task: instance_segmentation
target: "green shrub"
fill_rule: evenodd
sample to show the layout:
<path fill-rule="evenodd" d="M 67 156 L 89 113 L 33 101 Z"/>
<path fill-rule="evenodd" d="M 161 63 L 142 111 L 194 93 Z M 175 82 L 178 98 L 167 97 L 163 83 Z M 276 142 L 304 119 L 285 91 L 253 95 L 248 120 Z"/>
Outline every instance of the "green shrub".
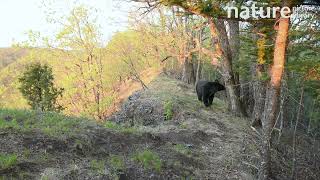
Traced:
<path fill-rule="evenodd" d="M 138 132 L 136 128 L 132 127 L 127 127 L 120 125 L 117 124 L 113 122 L 108 120 L 109 121 L 106 121 L 103 125 L 105 128 L 115 130 L 119 132 L 125 133 L 128 134 L 138 134 Z"/>
<path fill-rule="evenodd" d="M 17 155 L 15 154 L 0 154 L 0 169 L 6 169 L 14 166 L 15 164 L 16 166 L 17 160 Z"/>
<path fill-rule="evenodd" d="M 178 144 L 174 146 L 175 151 L 176 151 L 182 154 L 189 155 L 191 154 L 191 150 L 189 148 L 182 144 Z"/>
<path fill-rule="evenodd" d="M 164 105 L 164 110 L 165 120 L 171 120 L 173 116 L 173 102 L 171 101 L 166 101 Z"/>
<path fill-rule="evenodd" d="M 20 129 L 20 126 L 19 125 L 15 119 L 9 121 L 3 120 L 5 119 L 0 118 L 0 129 L 5 129 L 9 128 L 16 129 L 14 130 Z"/>
<path fill-rule="evenodd" d="M 25 149 L 25 151 L 24 149 L 22 153 L 23 157 L 24 158 L 28 159 L 31 155 L 31 153 L 30 149 Z"/>
<path fill-rule="evenodd" d="M 161 171 L 162 163 L 162 162 L 159 156 L 155 153 L 149 150 L 145 150 L 142 152 L 138 153 L 133 156 L 133 160 L 138 162 L 142 164 L 144 168 L 149 169 L 153 169 L 159 172 Z"/>
<path fill-rule="evenodd" d="M 125 165 L 123 157 L 116 155 L 112 155 L 109 160 L 109 162 L 112 168 L 116 170 L 123 170 L 125 167 Z"/>
<path fill-rule="evenodd" d="M 98 173 L 99 174 L 104 174 L 105 172 L 105 161 L 101 160 L 92 160 L 90 164 L 91 169 Z"/>
<path fill-rule="evenodd" d="M 104 124 L 104 127 L 108 129 L 118 129 L 119 127 L 120 126 L 115 123 L 111 121 L 107 120 Z"/>
<path fill-rule="evenodd" d="M 54 79 L 52 71 L 52 68 L 47 65 L 42 65 L 39 63 L 35 63 L 28 66 L 26 70 L 19 79 L 20 85 L 19 89 L 23 96 L 25 97 L 32 109 L 36 110 L 39 109 L 42 111 L 59 111 L 63 110 L 63 107 L 57 103 L 57 98 L 62 97 L 63 89 L 61 88 L 56 88 L 54 85 Z"/>

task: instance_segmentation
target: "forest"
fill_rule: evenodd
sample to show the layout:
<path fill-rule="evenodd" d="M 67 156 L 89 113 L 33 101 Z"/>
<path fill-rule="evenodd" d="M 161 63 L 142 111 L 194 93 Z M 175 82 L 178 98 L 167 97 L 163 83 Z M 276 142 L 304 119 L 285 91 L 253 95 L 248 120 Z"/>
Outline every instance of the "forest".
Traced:
<path fill-rule="evenodd" d="M 47 23 L 56 28 L 55 32 L 48 35 L 35 29 L 29 29 L 26 34 L 27 38 L 0 48 L 0 179 L 116 179 L 120 180 L 153 179 L 196 179 L 241 179 L 245 180 L 294 179 L 320 179 L 320 1 L 316 0 L 171 0 L 104 0 L 113 3 L 115 11 L 127 11 L 126 26 L 115 32 L 106 40 L 99 15 L 102 8 L 85 4 L 89 0 L 77 1 L 69 0 L 71 7 L 66 13 L 53 6 L 58 2 L 67 3 L 61 0 L 39 1 Z M 120 27 L 120 22 L 116 21 L 109 26 Z"/>

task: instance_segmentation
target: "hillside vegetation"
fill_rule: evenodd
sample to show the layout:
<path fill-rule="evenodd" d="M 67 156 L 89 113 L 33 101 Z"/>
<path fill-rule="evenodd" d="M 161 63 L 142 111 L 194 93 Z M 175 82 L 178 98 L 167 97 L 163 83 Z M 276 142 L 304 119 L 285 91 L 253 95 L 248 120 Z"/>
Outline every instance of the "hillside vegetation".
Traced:
<path fill-rule="evenodd" d="M 260 157 L 257 134 L 249 128 L 249 123 L 247 119 L 235 117 L 226 112 L 226 104 L 216 97 L 211 108 L 207 108 L 197 100 L 193 87 L 165 76 L 160 76 L 150 84 L 148 90 L 135 92 L 123 105 L 120 111 L 112 116 L 104 123 L 98 124 L 92 120 L 64 116 L 53 113 L 38 114 L 32 111 L 14 110 L 0 110 L 0 151 L 1 155 L 0 162 L 0 173 L 3 178 L 12 177 L 23 179 L 32 179 L 36 178 L 45 179 L 115 179 L 119 178 L 136 179 L 239 179 L 247 180 L 256 178 L 258 162 Z M 276 167 L 279 178 L 285 178 L 288 171 L 286 165 L 280 165 Z M 288 151 L 283 148 L 287 145 L 283 144 L 280 150 L 275 150 L 279 156 L 283 156 Z M 298 152 L 307 158 L 305 150 L 299 148 Z M 219 95 L 224 97 L 224 92 Z"/>
<path fill-rule="evenodd" d="M 140 80 L 147 84 L 159 74 L 160 67 L 154 58 L 145 57 L 141 58 L 132 48 L 137 49 L 142 48 L 142 43 L 135 43 L 141 34 L 130 32 L 123 32 L 115 36 L 105 49 L 96 49 L 97 53 L 93 56 L 99 56 L 101 64 L 90 64 L 85 61 L 88 55 L 74 51 L 63 51 L 38 48 L 34 49 L 14 48 L 19 52 L 26 52 L 20 56 L 14 56 L 11 63 L 0 69 L 0 107 L 23 109 L 29 107 L 19 91 L 19 84 L 18 79 L 27 66 L 31 63 L 40 62 L 43 64 L 48 64 L 53 70 L 56 85 L 65 89 L 63 96 L 58 102 L 65 108 L 64 114 L 76 116 L 84 116 L 98 118 L 98 116 L 105 116 L 111 113 L 116 109 L 120 102 L 133 92 L 141 87 Z M 126 56 L 122 56 L 119 48 L 131 47 L 125 54 L 135 58 L 132 65 L 127 65 L 126 60 Z M 95 89 L 98 85 L 102 87 L 100 90 L 99 108 L 95 98 Z M 1 58 L 6 59 L 11 55 L 6 54 Z M 97 73 L 92 69 L 103 68 Z M 133 89 L 128 91 L 128 87 Z M 98 107 L 101 112 L 98 112 Z"/>
<path fill-rule="evenodd" d="M 259 156 L 257 147 L 254 143 L 255 139 L 245 119 L 237 118 L 226 113 L 224 102 L 215 98 L 213 108 L 205 108 L 197 99 L 193 89 L 189 85 L 161 76 L 152 82 L 146 92 L 140 91 L 129 97 L 119 112 L 113 116 L 105 123 L 97 124 L 92 120 L 64 116 L 53 113 L 38 114 L 32 111 L 0 109 L 0 152 L 3 157 L 0 160 L 0 171 L 3 178 L 10 177 L 27 179 L 34 178 L 52 178 L 61 179 L 66 178 L 87 179 L 114 179 L 115 177 L 126 176 L 131 179 L 157 179 L 162 178 L 179 179 L 184 178 L 188 179 L 217 178 L 253 179 L 256 170 L 246 164 L 256 163 L 254 156 Z M 143 126 L 143 122 L 136 118 L 133 127 L 125 122 L 131 122 L 132 118 L 122 116 L 122 122 L 115 123 L 123 113 L 128 113 L 127 104 L 133 104 L 133 117 L 143 116 L 145 121 L 153 121 Z M 153 106 L 144 106 L 152 101 Z M 166 116 L 168 112 L 173 112 L 170 116 Z M 169 101 L 173 106 L 166 105 Z"/>
<path fill-rule="evenodd" d="M 98 1 L 80 0 L 69 1 L 41 1 L 45 20 L 44 27 L 54 26 L 49 33 L 39 32 L 34 29 L 28 31 L 26 41 L 21 41 L 6 49 L 0 49 L 0 179 L 151 179 L 235 179 L 252 180 L 288 179 L 297 180 L 304 179 L 319 180 L 320 142 L 320 7 L 316 0 L 228 1 L 206 0 L 199 1 L 187 0 L 128 0 L 113 4 L 116 0 L 106 2 L 117 7 L 110 9 L 100 6 Z M 268 7 L 275 10 L 279 7 L 296 10 L 285 15 L 274 12 L 274 18 L 255 17 L 254 13 L 267 15 Z M 231 15 L 229 10 L 238 7 L 252 10 L 252 18 L 244 19 L 244 10 L 238 18 L 235 10 Z M 201 89 L 202 98 L 196 96 L 194 85 Z M 115 15 L 114 19 L 104 18 L 103 13 Z M 121 14 L 125 14 L 127 21 L 123 24 Z M 213 104 L 210 108 L 203 105 L 210 105 L 214 96 Z M 7 34 L 15 34 L 6 28 Z M 14 5 L 10 2 L 3 5 Z M 114 28 L 122 31 L 114 32 Z M 26 27 L 31 24 L 23 23 Z"/>
<path fill-rule="evenodd" d="M 5 67 L 14 62 L 20 58 L 24 56 L 28 53 L 28 49 L 24 49 L 8 48 L 0 48 L 0 70 Z"/>

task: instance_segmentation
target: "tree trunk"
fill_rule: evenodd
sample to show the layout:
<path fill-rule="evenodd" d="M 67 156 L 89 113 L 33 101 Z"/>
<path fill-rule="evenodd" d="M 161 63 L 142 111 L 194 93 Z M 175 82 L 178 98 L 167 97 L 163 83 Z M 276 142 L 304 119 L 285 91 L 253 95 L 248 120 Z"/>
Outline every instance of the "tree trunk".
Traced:
<path fill-rule="evenodd" d="M 307 129 L 307 133 L 310 134 L 311 132 L 311 127 L 312 129 L 311 125 L 313 118 L 313 113 L 318 111 L 315 110 L 315 104 L 316 100 L 314 99 L 312 104 L 311 109 L 312 114 L 310 118 L 309 116 L 308 128 Z"/>
<path fill-rule="evenodd" d="M 252 90 L 252 95 L 250 100 L 253 102 L 252 111 L 248 111 L 251 115 L 251 126 L 256 128 L 257 127 L 261 127 L 263 123 L 261 123 L 264 110 L 266 94 L 267 81 L 264 77 L 265 73 L 266 75 L 268 65 L 266 63 L 268 57 L 266 56 L 267 52 L 266 47 L 266 42 L 273 39 L 267 32 L 265 29 L 266 26 L 270 27 L 268 23 L 257 23 L 252 29 L 253 34 L 251 35 L 252 41 L 256 44 L 257 48 L 256 54 L 257 58 L 252 61 L 256 62 L 251 64 L 251 78 L 253 82 L 251 86 Z"/>
<path fill-rule="evenodd" d="M 195 84 L 197 84 L 197 83 L 201 78 L 202 64 L 201 57 L 202 59 L 201 54 L 201 50 L 199 50 L 198 55 L 196 74 L 196 79 Z M 202 43 L 202 30 L 203 29 L 199 30 L 198 34 L 198 38 L 197 36 L 199 43 L 199 49 L 201 49 Z"/>
<path fill-rule="evenodd" d="M 182 82 L 183 80 L 186 83 L 190 84 L 194 84 L 196 80 L 195 81 L 195 77 L 194 72 L 192 59 L 188 58 L 190 57 L 185 57 L 183 68 Z"/>
<path fill-rule="evenodd" d="M 232 57 L 232 62 L 234 63 L 238 63 L 239 59 L 240 47 L 239 27 L 239 21 L 233 20 L 228 20 L 229 28 L 229 40 Z M 236 71 L 234 71 L 234 74 L 235 84 L 238 85 L 240 84 L 240 80 L 239 73 Z M 238 93 L 237 91 L 239 97 L 240 94 L 240 86 L 236 86 Z"/>
<path fill-rule="evenodd" d="M 197 82 L 201 79 L 202 65 L 201 59 L 198 59 L 197 67 L 196 74 L 196 79 L 195 84 L 197 84 Z"/>
<path fill-rule="evenodd" d="M 278 139 L 278 143 L 280 143 L 282 134 L 284 129 L 289 127 L 289 115 L 288 117 L 289 111 L 289 103 L 288 105 L 289 99 L 288 94 L 289 94 L 288 90 L 287 77 L 287 72 L 284 72 L 283 78 L 282 80 L 280 94 L 281 92 L 280 99 L 281 99 L 280 104 L 279 116 L 280 122 L 279 132 Z"/>
<path fill-rule="evenodd" d="M 267 91 L 266 92 L 266 96 L 264 112 L 262 120 L 263 133 L 262 152 L 262 159 L 261 166 L 259 170 L 259 180 L 266 180 L 270 179 L 271 175 L 271 154 L 270 149 L 271 135 L 272 129 L 274 125 L 278 108 L 278 103 L 280 91 L 281 81 L 284 69 L 285 61 L 286 47 L 287 43 L 290 20 L 291 19 L 287 18 L 280 17 L 279 22 L 279 26 L 277 34 L 276 39 L 274 50 L 274 54 L 273 63 L 271 67 L 270 74 L 271 79 L 268 85 Z"/>
<path fill-rule="evenodd" d="M 192 57 L 192 53 L 191 56 L 189 56 L 187 55 L 189 51 L 191 48 L 193 39 L 193 35 L 191 31 L 192 37 L 188 38 L 187 39 L 187 43 L 186 41 L 184 45 L 183 56 L 183 64 L 182 81 L 184 81 L 186 83 L 190 84 L 194 84 L 195 82 L 195 76 L 193 64 Z M 183 22 L 183 18 L 181 17 L 180 21 L 182 22 L 180 23 L 184 23 L 184 28 L 183 35 L 186 36 L 190 31 L 188 24 L 188 19 L 186 16 Z M 191 20 L 192 22 L 192 19 Z"/>
<path fill-rule="evenodd" d="M 216 43 L 215 48 L 215 52 L 216 50 L 217 57 L 222 56 L 221 67 L 221 72 L 224 79 L 227 94 L 229 101 L 229 108 L 231 112 L 237 115 L 243 116 L 247 116 L 241 104 L 238 92 L 237 91 L 232 65 L 232 55 L 225 26 L 224 21 L 225 20 L 218 20 L 214 23 L 212 19 L 209 20 L 210 24 L 210 28 L 212 37 L 214 40 L 218 40 L 219 43 Z"/>
<path fill-rule="evenodd" d="M 252 124 L 251 122 L 252 127 L 257 127 L 262 125 L 262 122 L 261 124 L 265 104 L 266 92 L 266 84 L 264 80 L 263 81 L 263 76 L 266 72 L 266 66 L 265 64 L 266 60 L 265 53 L 266 51 L 265 46 L 266 38 L 266 34 L 260 33 L 261 34 L 256 34 L 252 37 L 255 39 L 257 46 L 258 49 L 257 54 L 257 60 L 254 66 L 255 72 L 254 70 L 254 75 L 253 79 L 256 79 L 254 83 L 254 88 L 253 86 L 254 92 L 254 106 L 252 114 Z"/>
<path fill-rule="evenodd" d="M 297 116 L 296 122 L 294 130 L 293 139 L 293 143 L 292 147 L 293 151 L 292 166 L 291 178 L 292 180 L 296 179 L 296 160 L 297 162 L 296 155 L 296 134 L 300 119 L 301 119 L 301 115 L 303 107 L 302 107 L 304 95 L 304 87 L 302 87 L 301 90 L 299 105 Z"/>
<path fill-rule="evenodd" d="M 288 77 L 288 73 L 286 72 L 285 71 L 284 77 L 285 81 L 282 84 L 282 89 L 283 90 L 280 92 L 285 94 L 282 94 L 283 102 L 283 111 L 282 115 L 283 123 L 283 128 L 285 129 L 289 127 L 290 126 L 289 117 L 290 119 L 289 113 L 290 115 L 290 111 L 289 106 L 290 108 L 289 102 L 289 98 L 288 85 L 287 81 Z"/>
<path fill-rule="evenodd" d="M 265 104 L 266 90 L 265 84 L 262 81 L 258 80 L 257 80 L 254 85 L 253 90 L 254 88 L 254 108 L 252 114 L 252 121 L 251 126 L 256 127 L 261 126 L 262 117 L 264 109 Z M 259 71 L 258 68 L 257 70 Z"/>

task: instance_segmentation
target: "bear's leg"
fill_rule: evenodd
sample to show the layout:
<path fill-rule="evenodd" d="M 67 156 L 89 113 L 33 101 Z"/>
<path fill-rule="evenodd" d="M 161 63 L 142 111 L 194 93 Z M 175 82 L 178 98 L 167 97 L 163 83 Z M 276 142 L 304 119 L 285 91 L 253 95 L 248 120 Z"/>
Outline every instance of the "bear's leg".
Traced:
<path fill-rule="evenodd" d="M 214 98 L 214 94 L 210 96 L 209 99 L 209 106 L 211 106 Z"/>
<path fill-rule="evenodd" d="M 202 94 L 203 95 L 202 98 L 204 99 L 202 99 L 205 106 L 208 107 L 210 106 L 209 101 L 209 97 L 210 99 L 209 95 L 208 91 L 207 93 L 204 87 Z"/>
<path fill-rule="evenodd" d="M 208 98 L 204 100 L 204 104 L 207 108 L 208 107 L 210 106 L 209 102 L 209 99 Z"/>
<path fill-rule="evenodd" d="M 200 89 L 198 83 L 196 86 L 196 90 L 197 96 L 199 101 L 202 101 L 202 91 Z"/>
<path fill-rule="evenodd" d="M 197 93 L 198 99 L 200 101 L 202 101 L 202 98 L 200 93 Z"/>

